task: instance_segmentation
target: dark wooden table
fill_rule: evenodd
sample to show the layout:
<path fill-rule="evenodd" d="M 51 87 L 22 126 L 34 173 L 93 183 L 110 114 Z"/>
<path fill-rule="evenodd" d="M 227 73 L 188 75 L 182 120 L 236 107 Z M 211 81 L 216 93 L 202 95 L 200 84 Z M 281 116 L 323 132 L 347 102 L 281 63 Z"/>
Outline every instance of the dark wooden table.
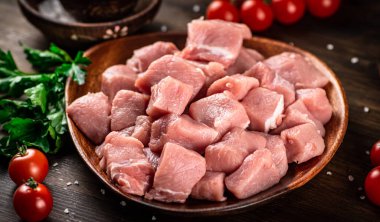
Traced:
<path fill-rule="evenodd" d="M 60 153 L 49 157 L 51 168 L 45 183 L 50 187 L 54 198 L 54 208 L 49 217 L 49 221 L 187 221 L 337 221 L 380 221 L 380 208 L 373 205 L 366 198 L 362 187 L 365 176 L 371 168 L 368 153 L 371 146 L 380 136 L 380 1 L 372 0 L 342 0 L 343 4 L 339 12 L 333 17 L 326 20 L 319 20 L 308 15 L 298 24 L 291 26 L 284 26 L 276 24 L 267 32 L 258 34 L 264 36 L 292 43 L 315 54 L 331 66 L 340 78 L 346 91 L 350 107 L 350 117 L 348 130 L 343 143 L 330 164 L 308 184 L 272 202 L 242 214 L 208 218 L 181 218 L 166 215 L 126 202 L 126 206 L 122 206 L 120 197 L 110 192 L 86 166 L 79 156 L 69 138 Z M 18 43 L 20 41 L 32 47 L 45 48 L 49 41 L 23 18 L 14 0 L 0 0 L 0 48 L 13 50 L 19 66 L 25 69 L 29 69 Z M 169 30 L 186 31 L 186 22 L 203 15 L 207 1 L 165 0 L 153 24 L 145 27 L 141 32 L 160 31 L 163 26 Z M 0 221 L 18 221 L 12 206 L 12 196 L 15 186 L 9 178 L 7 172 L 8 159 L 0 158 Z M 333 44 L 334 50 L 326 50 L 326 44 Z M 358 57 L 358 63 L 351 63 L 352 57 Z M 196 4 L 200 6 L 200 11 L 192 7 Z M 370 112 L 364 112 L 364 107 L 368 107 Z M 75 181 L 79 181 L 79 185 L 74 185 Z M 69 213 L 64 213 L 65 209 L 69 209 Z M 70 182 L 74 184 L 70 186 L 66 184 Z"/>

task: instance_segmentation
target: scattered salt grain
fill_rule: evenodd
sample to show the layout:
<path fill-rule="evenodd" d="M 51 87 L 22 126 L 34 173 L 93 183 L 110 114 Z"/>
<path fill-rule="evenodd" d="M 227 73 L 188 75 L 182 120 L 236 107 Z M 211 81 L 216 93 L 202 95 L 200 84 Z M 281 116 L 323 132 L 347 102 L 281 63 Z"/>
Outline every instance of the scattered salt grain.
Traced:
<path fill-rule="evenodd" d="M 358 187 L 358 191 L 362 191 L 364 189 L 362 187 Z"/>
<path fill-rule="evenodd" d="M 152 216 L 152 221 L 156 221 L 156 217 L 154 216 Z"/>
<path fill-rule="evenodd" d="M 67 207 L 64 211 L 65 214 L 69 214 L 69 209 Z"/>
<path fill-rule="evenodd" d="M 370 111 L 369 107 L 365 106 L 364 105 L 363 110 L 366 114 L 367 113 Z"/>
<path fill-rule="evenodd" d="M 368 150 L 367 150 L 364 152 L 368 155 L 370 155 L 370 151 Z"/>
<path fill-rule="evenodd" d="M 69 182 L 65 184 L 68 186 L 71 186 L 72 184 L 73 183 Z"/>
<path fill-rule="evenodd" d="M 76 179 L 74 182 L 75 185 L 79 185 L 79 183 Z"/>
<path fill-rule="evenodd" d="M 357 57 L 352 57 L 351 59 L 351 63 L 354 64 L 358 63 L 359 62 L 359 58 Z"/>
<path fill-rule="evenodd" d="M 360 197 L 361 200 L 364 200 L 365 198 L 364 194 L 363 196 L 362 194 Z"/>
<path fill-rule="evenodd" d="M 352 175 L 348 175 L 348 179 L 350 182 L 354 181 L 354 177 Z"/>
<path fill-rule="evenodd" d="M 200 6 L 197 4 L 196 3 L 193 7 L 193 12 L 198 13 L 200 10 Z"/>
<path fill-rule="evenodd" d="M 121 201 L 120 204 L 121 206 L 125 207 L 126 206 L 126 202 L 125 201 Z"/>
<path fill-rule="evenodd" d="M 105 190 L 104 189 L 100 189 L 101 194 L 104 195 L 105 195 Z"/>
<path fill-rule="evenodd" d="M 58 163 L 56 162 L 51 166 L 55 167 L 58 166 Z"/>
<path fill-rule="evenodd" d="M 334 49 L 334 45 L 332 44 L 327 44 L 326 46 L 327 50 L 331 50 L 330 51 Z"/>
<path fill-rule="evenodd" d="M 161 28 L 161 32 L 167 32 L 168 29 L 166 25 L 162 25 Z"/>
<path fill-rule="evenodd" d="M 326 174 L 330 176 L 332 175 L 332 172 L 331 171 L 327 171 Z"/>
<path fill-rule="evenodd" d="M 61 181 L 63 181 L 63 179 L 61 178 L 58 179 Z"/>

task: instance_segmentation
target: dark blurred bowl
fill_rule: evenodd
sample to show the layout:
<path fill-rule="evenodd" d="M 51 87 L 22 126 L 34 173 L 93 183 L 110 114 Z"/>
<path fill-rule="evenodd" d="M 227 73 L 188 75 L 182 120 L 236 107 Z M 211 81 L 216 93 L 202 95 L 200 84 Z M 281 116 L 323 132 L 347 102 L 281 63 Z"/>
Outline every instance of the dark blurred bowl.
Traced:
<path fill-rule="evenodd" d="M 64 10 L 58 0 L 18 0 L 19 5 L 24 16 L 50 40 L 55 43 L 63 47 L 71 49 L 82 49 L 97 43 L 107 40 L 126 36 L 135 32 L 141 28 L 144 25 L 151 22 L 157 13 L 161 4 L 161 0 L 139 0 L 133 12 L 126 15 L 122 19 L 106 22 L 88 23 L 80 22 L 69 16 L 67 12 L 61 12 Z M 58 6 L 53 4 L 49 5 L 47 11 L 58 14 L 53 16 L 41 12 L 40 7 L 43 3 L 51 3 L 47 1 L 59 4 Z"/>
<path fill-rule="evenodd" d="M 102 22 L 115 20 L 124 18 L 122 17 L 133 11 L 138 1 L 136 0 L 60 0 L 61 4 L 65 8 L 67 12 L 80 21 L 89 22 Z"/>

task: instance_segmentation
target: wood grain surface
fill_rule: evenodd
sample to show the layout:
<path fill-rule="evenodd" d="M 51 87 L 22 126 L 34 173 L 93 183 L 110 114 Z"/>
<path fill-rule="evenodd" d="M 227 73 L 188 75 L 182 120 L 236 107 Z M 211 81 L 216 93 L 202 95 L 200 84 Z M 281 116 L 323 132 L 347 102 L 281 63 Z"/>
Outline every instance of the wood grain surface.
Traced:
<path fill-rule="evenodd" d="M 342 82 L 348 98 L 350 110 L 349 126 L 343 143 L 333 159 L 322 172 L 304 186 L 276 200 L 244 213 L 219 217 L 180 218 L 167 215 L 127 202 L 125 207 L 123 200 L 105 187 L 80 158 L 69 137 L 65 140 L 66 144 L 58 155 L 49 156 L 51 167 L 45 183 L 52 191 L 54 199 L 54 208 L 47 221 L 219 221 L 380 221 L 380 208 L 373 205 L 367 200 L 362 189 L 365 176 L 371 168 L 368 153 L 372 144 L 380 138 L 380 77 L 379 73 L 380 53 L 380 2 L 371 0 L 343 0 L 343 5 L 336 15 L 326 20 L 320 20 L 307 15 L 302 21 L 292 26 L 284 26 L 276 24 L 269 30 L 257 35 L 292 43 L 316 55 L 329 65 L 339 77 Z M 0 47 L 14 52 L 18 65 L 26 70 L 30 70 L 18 45 L 19 41 L 33 47 L 46 48 L 48 41 L 22 17 L 14 1 L 0 0 Z M 186 22 L 202 16 L 208 1 L 182 0 L 164 0 L 160 11 L 154 23 L 146 27 L 140 32 L 150 32 L 164 30 L 186 31 Z M 12 207 L 12 196 L 15 186 L 7 175 L 8 159 L 0 158 L 0 221 L 19 221 Z M 326 44 L 334 44 L 334 50 L 326 50 Z M 77 179 L 79 185 L 66 186 L 68 182 L 74 183 Z M 358 63 L 351 63 L 352 57 L 358 57 Z M 201 7 L 199 12 L 193 8 L 195 3 Z M 363 111 L 364 107 L 370 108 L 368 113 Z M 69 210 L 68 214 L 64 213 L 65 208 Z M 350 175 L 353 181 L 348 180 Z M 57 167 L 52 165 L 58 163 Z"/>

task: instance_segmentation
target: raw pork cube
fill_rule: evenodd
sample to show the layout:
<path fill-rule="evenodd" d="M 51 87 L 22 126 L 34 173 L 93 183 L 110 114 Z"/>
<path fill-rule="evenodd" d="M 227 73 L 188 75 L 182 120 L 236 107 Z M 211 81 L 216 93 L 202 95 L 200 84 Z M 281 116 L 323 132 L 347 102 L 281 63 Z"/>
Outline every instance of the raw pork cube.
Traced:
<path fill-rule="evenodd" d="M 119 135 L 114 137 L 107 143 L 103 149 L 103 157 L 100 162 L 101 169 L 106 169 L 107 175 L 119 186 L 121 191 L 127 194 L 133 194 L 143 196 L 147 190 L 151 183 L 152 177 L 153 179 L 154 170 L 143 152 L 143 143 L 132 137 L 126 137 L 122 135 Z"/>
<path fill-rule="evenodd" d="M 196 152 L 185 148 L 179 145 L 171 143 L 166 143 L 161 154 L 159 165 L 155 174 L 152 189 L 144 197 L 148 199 L 153 199 L 164 202 L 175 202 L 184 203 L 187 198 L 190 194 L 194 185 L 206 174 L 206 164 L 204 158 Z"/>
<path fill-rule="evenodd" d="M 159 162 L 160 156 L 153 152 L 152 152 L 150 148 L 144 148 L 143 151 L 148 160 L 151 164 L 154 169 L 156 170 L 158 166 Z"/>
<path fill-rule="evenodd" d="M 252 196 L 262 191 L 267 189 L 275 184 L 279 182 L 281 177 L 278 169 L 273 161 L 271 152 L 267 149 L 259 149 L 245 159 L 242 165 L 235 172 L 230 175 L 226 177 L 225 182 L 227 189 L 231 192 L 239 199 L 244 199 L 248 197 Z"/>
<path fill-rule="evenodd" d="M 167 142 L 171 142 L 176 143 L 188 149 L 196 151 L 200 153 L 204 153 L 205 148 L 212 143 L 215 142 L 218 136 L 218 132 L 204 124 L 196 121 L 191 118 L 187 115 L 183 115 L 179 116 L 172 114 L 164 116 L 152 123 L 151 140 L 150 138 L 149 146 L 152 151 L 157 153 L 161 152 L 162 148 Z"/>
<path fill-rule="evenodd" d="M 152 87 L 151 91 L 151 95 L 148 107 L 146 111 L 148 115 L 154 118 L 159 117 L 163 115 L 172 113 L 174 114 L 181 115 L 184 111 L 192 96 L 193 92 L 193 87 L 190 85 L 181 82 L 169 76 L 163 79 L 157 84 Z"/>
<path fill-rule="evenodd" d="M 246 48 L 242 47 L 244 48 L 241 48 L 240 52 L 234 64 L 230 66 L 227 70 L 227 74 L 230 75 L 237 74 L 237 73 L 241 74 L 248 70 L 259 61 L 262 61 L 264 58 L 260 53 L 253 49 Z"/>
<path fill-rule="evenodd" d="M 150 138 L 150 134 L 152 122 L 151 118 L 147 116 L 143 115 L 136 117 L 135 126 L 133 127 L 133 131 L 130 135 L 135 138 L 137 139 L 145 145 L 143 146 L 147 146 L 149 142 Z"/>
<path fill-rule="evenodd" d="M 132 91 L 128 90 L 120 90 L 116 95 L 112 103 L 111 116 L 111 130 L 116 131 L 121 130 L 130 126 L 133 126 L 137 117 L 137 116 L 144 115 L 147 104 L 149 100 L 149 96 Z"/>
<path fill-rule="evenodd" d="M 299 125 L 289 129 L 287 129 L 281 132 L 281 138 L 284 140 L 287 151 L 287 158 L 289 163 L 294 162 L 298 163 L 302 163 L 322 154 L 324 150 L 325 146 L 324 141 L 320 134 L 317 131 L 314 125 L 309 123 Z"/>
<path fill-rule="evenodd" d="M 332 113 L 332 107 L 329 102 L 328 98 L 327 98 L 325 90 L 320 88 L 317 88 L 313 89 L 303 89 L 297 90 L 296 95 L 297 93 L 297 99 L 301 99 L 311 114 L 323 124 L 325 124 L 331 119 Z"/>
<path fill-rule="evenodd" d="M 110 101 L 112 101 L 117 92 L 123 89 L 130 90 L 136 90 L 134 83 L 137 77 L 136 73 L 131 69 L 125 65 L 115 65 L 108 68 L 103 72 L 102 76 L 101 91 L 109 97 Z"/>
<path fill-rule="evenodd" d="M 285 52 L 278 55 L 273 56 L 265 60 L 264 63 L 268 65 L 272 69 L 282 77 L 288 81 L 294 84 L 296 89 L 303 88 L 311 88 L 324 87 L 330 80 L 325 76 L 306 58 L 300 54 L 288 52 Z"/>
<path fill-rule="evenodd" d="M 195 120 L 203 123 L 213 128 L 220 133 L 220 137 L 230 130 L 235 127 L 246 128 L 249 124 L 249 119 L 245 110 L 242 104 L 223 93 L 219 93 L 204 98 L 199 100 L 195 102 L 190 105 L 189 113 Z"/>
<path fill-rule="evenodd" d="M 106 144 L 108 144 L 110 141 L 119 136 L 122 135 L 124 135 L 117 131 L 113 131 L 109 133 L 105 138 L 105 139 L 102 144 L 101 144 L 95 148 L 95 152 L 100 159 L 103 158 L 103 150 Z M 128 136 L 130 136 L 129 134 Z"/>
<path fill-rule="evenodd" d="M 227 76 L 225 77 L 216 81 L 209 87 L 207 92 L 207 96 L 218 93 L 222 93 L 226 91 L 230 93 L 230 97 L 235 98 L 233 99 L 239 100 L 243 99 L 250 90 L 259 86 L 259 84 L 258 80 L 252 77 L 250 77 L 244 76 L 240 74 L 235 74 L 237 75 Z"/>
<path fill-rule="evenodd" d="M 193 91 L 192 98 L 198 93 L 204 84 L 206 78 L 202 70 L 189 62 L 188 61 L 177 56 L 170 55 L 166 55 L 158 59 L 151 64 L 145 73 L 139 75 L 134 85 L 141 91 L 146 93 L 150 93 L 151 87 L 156 84 L 161 80 L 168 76 L 170 76 L 180 81 L 193 87 Z"/>
<path fill-rule="evenodd" d="M 245 76 L 251 76 L 259 79 L 261 87 L 266 88 L 272 91 L 274 91 L 284 96 L 285 107 L 286 107 L 295 101 L 295 92 L 294 85 L 280 76 L 280 75 L 268 67 L 268 66 L 261 62 L 259 62 L 251 68 L 251 69 L 244 73 Z"/>
<path fill-rule="evenodd" d="M 253 133 L 240 128 L 235 128 L 224 136 L 220 142 L 210 145 L 206 149 L 205 153 L 206 165 L 207 170 L 214 171 L 219 171 L 224 172 L 228 174 L 234 171 L 239 168 L 242 163 L 247 156 L 251 153 L 260 148 L 264 148 L 266 144 L 266 140 L 263 136 L 256 133 Z"/>
<path fill-rule="evenodd" d="M 246 110 L 250 120 L 250 129 L 268 133 L 267 132 L 271 129 L 275 129 L 281 122 L 282 120 L 282 113 L 284 109 L 284 99 L 283 95 L 277 93 L 261 87 L 253 89 L 249 92 L 247 96 L 243 99 L 242 103 Z"/>
<path fill-rule="evenodd" d="M 280 125 L 275 129 L 271 131 L 271 133 L 276 134 L 280 134 L 283 130 L 294 127 L 295 126 L 307 123 L 309 123 L 313 124 L 316 128 L 318 133 L 323 137 L 325 134 L 325 129 L 321 122 L 315 118 L 313 116 L 308 110 L 304 104 L 301 100 L 297 100 L 297 101 L 292 104 L 293 105 L 288 106 L 285 113 L 285 117 Z"/>
<path fill-rule="evenodd" d="M 283 141 L 280 136 L 274 135 L 268 135 L 266 136 L 267 140 L 266 147 L 272 154 L 272 158 L 275 164 L 279 171 L 280 177 L 282 177 L 287 173 L 288 167 L 288 163 L 286 149 L 285 145 Z"/>
<path fill-rule="evenodd" d="M 128 67 L 132 68 L 136 73 L 140 73 L 145 71 L 152 62 L 165 55 L 172 54 L 173 54 L 179 51 L 176 46 L 172 43 L 170 42 L 165 42 L 159 41 L 155 43 L 138 49 L 134 50 L 133 56 L 127 62 Z"/>
<path fill-rule="evenodd" d="M 190 60 L 211 61 L 222 63 L 227 68 L 234 63 L 239 53 L 242 46 L 243 38 L 251 38 L 251 33 L 246 25 L 245 25 L 218 20 L 194 20 L 188 24 L 188 36 L 186 46 L 181 55 L 185 58 Z"/>
<path fill-rule="evenodd" d="M 209 62 L 191 61 L 189 60 L 190 63 L 201 69 L 204 73 L 206 77 L 205 84 L 203 88 L 207 88 L 215 81 L 225 76 L 226 74 L 226 72 L 223 65 L 217 62 Z"/>
<path fill-rule="evenodd" d="M 79 98 L 78 98 L 69 105 L 66 110 L 69 116 L 80 130 L 95 144 L 100 144 L 104 139 L 110 131 L 110 120 L 109 116 L 110 112 L 110 106 L 108 101 L 108 97 L 101 92 L 96 93 L 89 93 Z"/>
<path fill-rule="evenodd" d="M 224 184 L 225 174 L 221 172 L 215 172 L 207 171 L 205 175 L 202 178 L 193 188 L 191 193 L 191 197 L 195 199 L 198 199 L 214 201 L 224 201 L 227 199 L 224 195 Z"/>

